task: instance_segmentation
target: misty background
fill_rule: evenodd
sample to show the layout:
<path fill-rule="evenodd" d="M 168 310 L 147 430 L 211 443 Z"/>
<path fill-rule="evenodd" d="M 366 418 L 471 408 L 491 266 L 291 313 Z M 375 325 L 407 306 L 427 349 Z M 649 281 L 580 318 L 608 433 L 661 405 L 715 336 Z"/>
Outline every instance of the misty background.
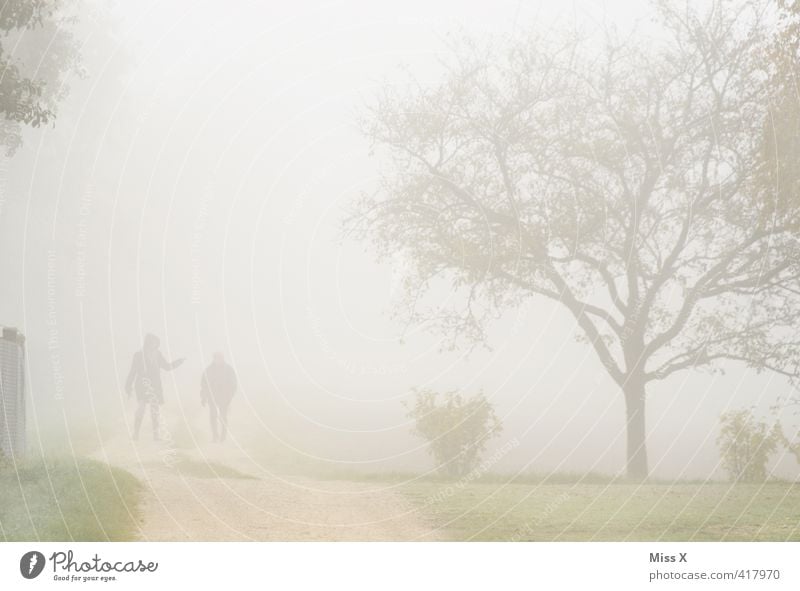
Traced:
<path fill-rule="evenodd" d="M 377 186 L 377 164 L 356 124 L 358 113 L 384 84 L 404 81 L 403 66 L 435 85 L 453 36 L 506 34 L 534 27 L 555 32 L 573 27 L 588 31 L 610 20 L 618 27 L 647 26 L 650 11 L 644 2 L 500 2 L 478 6 L 454 2 L 408 2 L 395 6 L 366 2 L 302 2 L 287 6 L 254 2 L 148 2 L 81 2 L 73 33 L 83 56 L 53 125 L 25 130 L 21 149 L 0 162 L 0 325 L 20 327 L 27 339 L 32 447 L 65 447 L 123 430 L 135 408 L 122 389 L 131 359 L 147 331 L 159 335 L 166 358 L 187 357 L 187 363 L 165 377 L 165 412 L 170 428 L 206 442 L 209 436 L 199 398 L 200 375 L 215 351 L 223 351 L 240 376 L 241 388 L 231 410 L 231 446 L 305 456 L 333 465 L 368 471 L 432 469 L 422 441 L 413 438 L 402 404 L 414 387 L 487 393 L 505 427 L 494 448 L 515 442 L 494 469 L 501 471 L 622 472 L 625 457 L 624 400 L 589 346 L 575 341 L 576 323 L 563 308 L 536 298 L 489 327 L 491 350 L 443 351 L 437 335 L 393 321 L 391 311 L 405 263 L 400 253 L 390 264 L 377 264 L 368 246 L 345 236 L 341 223 L 354 199 Z M 721 411 L 753 405 L 762 414 L 791 390 L 786 380 L 730 363 L 723 374 L 684 373 L 649 387 L 648 442 L 653 477 L 721 477 L 715 441 Z M 795 479 L 799 470 L 792 457 L 779 456 L 775 473 Z M 434 295 L 443 302 L 453 295 L 442 288 Z"/>

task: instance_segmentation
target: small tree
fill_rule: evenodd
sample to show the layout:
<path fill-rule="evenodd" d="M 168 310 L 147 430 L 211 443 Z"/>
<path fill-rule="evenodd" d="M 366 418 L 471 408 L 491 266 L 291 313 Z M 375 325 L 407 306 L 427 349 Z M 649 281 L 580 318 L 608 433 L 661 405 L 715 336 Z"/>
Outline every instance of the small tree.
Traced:
<path fill-rule="evenodd" d="M 767 423 L 757 420 L 749 410 L 743 409 L 724 413 L 720 417 L 721 430 L 717 440 L 724 468 L 733 481 L 759 482 L 766 480 L 766 465 L 784 439 L 782 431 L 777 422 L 771 428 Z"/>
<path fill-rule="evenodd" d="M 475 469 L 488 441 L 499 434 L 502 430 L 501 423 L 495 412 L 493 407 L 482 392 L 469 399 L 454 391 L 441 394 L 427 390 L 417 391 L 413 405 L 406 405 L 409 411 L 407 416 L 415 421 L 413 433 L 429 441 L 428 453 L 433 457 L 440 472 L 450 477 L 459 478 L 464 476 Z"/>

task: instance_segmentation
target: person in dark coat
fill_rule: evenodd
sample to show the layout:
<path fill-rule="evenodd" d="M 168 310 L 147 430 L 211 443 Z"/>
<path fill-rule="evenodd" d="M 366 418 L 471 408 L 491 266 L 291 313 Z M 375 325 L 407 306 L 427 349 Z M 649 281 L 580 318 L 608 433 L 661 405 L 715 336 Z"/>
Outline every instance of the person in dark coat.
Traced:
<path fill-rule="evenodd" d="M 229 405 L 237 389 L 237 377 L 233 368 L 225 362 L 223 354 L 218 352 L 214 356 L 213 361 L 203 373 L 201 381 L 201 403 L 204 407 L 208 403 L 213 441 L 224 441 L 227 435 L 227 424 Z"/>
<path fill-rule="evenodd" d="M 160 407 L 164 402 L 163 391 L 161 379 L 161 370 L 169 371 L 178 367 L 184 362 L 183 358 L 171 362 L 167 362 L 160 350 L 160 341 L 155 335 L 146 334 L 142 350 L 134 354 L 131 367 L 126 382 L 125 388 L 129 398 L 135 390 L 137 401 L 137 407 L 135 417 L 133 438 L 137 441 L 146 406 L 150 405 L 150 411 L 154 438 L 157 442 L 160 438 Z"/>

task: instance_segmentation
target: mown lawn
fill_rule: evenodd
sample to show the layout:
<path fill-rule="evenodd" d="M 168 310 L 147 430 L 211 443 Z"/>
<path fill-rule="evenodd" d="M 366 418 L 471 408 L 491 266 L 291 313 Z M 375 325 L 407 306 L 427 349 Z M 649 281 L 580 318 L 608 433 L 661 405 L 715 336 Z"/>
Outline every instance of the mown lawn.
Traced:
<path fill-rule="evenodd" d="M 779 541 L 800 541 L 800 484 L 776 483 L 731 485 L 722 483 L 700 484 L 643 484 L 621 483 L 589 484 L 553 484 L 451 483 L 430 481 L 405 484 L 400 489 L 433 525 L 452 540 L 517 541 Z"/>
<path fill-rule="evenodd" d="M 8 463 L 0 464 L 0 540 L 9 541 L 126 541 L 135 537 L 139 498 L 142 488 L 138 480 L 127 472 L 92 460 L 71 458 L 26 461 L 14 466 Z"/>

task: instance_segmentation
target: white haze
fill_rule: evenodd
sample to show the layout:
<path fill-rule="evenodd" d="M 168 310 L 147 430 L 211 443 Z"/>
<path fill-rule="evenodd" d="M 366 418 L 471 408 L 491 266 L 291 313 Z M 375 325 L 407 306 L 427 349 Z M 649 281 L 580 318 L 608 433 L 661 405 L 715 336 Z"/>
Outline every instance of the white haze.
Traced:
<path fill-rule="evenodd" d="M 165 356 L 189 359 L 166 379 L 166 412 L 175 430 L 185 423 L 206 437 L 199 402 L 199 376 L 214 351 L 221 349 L 240 374 L 242 390 L 232 409 L 232 445 L 252 446 L 255 442 L 367 471 L 430 468 L 420 441 L 412 438 L 401 404 L 414 386 L 488 393 L 505 425 L 496 446 L 519 441 L 495 469 L 621 472 L 625 453 L 623 399 L 589 347 L 575 341 L 575 324 L 561 309 L 538 299 L 490 327 L 491 350 L 440 352 L 437 335 L 393 321 L 390 312 L 404 258 L 378 265 L 367 245 L 342 238 L 342 219 L 359 192 L 374 188 L 378 165 L 355 125 L 356 115 L 386 81 L 399 80 L 401 64 L 432 84 L 439 78 L 436 57 L 447 52 L 449 35 L 502 33 L 524 28 L 593 27 L 604 20 L 623 28 L 648 21 L 646 3 L 420 2 L 195 2 L 149 1 L 89 4 L 96 21 L 83 20 L 77 32 L 84 51 L 85 78 L 75 78 L 54 126 L 26 132 L 24 147 L 0 169 L 0 240 L 3 289 L 0 324 L 20 327 L 27 334 L 32 412 L 43 441 L 78 441 L 78 429 L 116 430 L 133 411 L 121 388 L 131 357 L 147 331 L 160 335 Z M 789 389 L 785 381 L 731 365 L 725 375 L 683 374 L 652 387 L 648 402 L 648 445 L 655 477 L 703 477 L 720 474 L 715 443 L 718 416 L 724 409 L 755 405 L 763 412 Z M 778 472 L 796 477 L 797 466 L 783 457 Z"/>

